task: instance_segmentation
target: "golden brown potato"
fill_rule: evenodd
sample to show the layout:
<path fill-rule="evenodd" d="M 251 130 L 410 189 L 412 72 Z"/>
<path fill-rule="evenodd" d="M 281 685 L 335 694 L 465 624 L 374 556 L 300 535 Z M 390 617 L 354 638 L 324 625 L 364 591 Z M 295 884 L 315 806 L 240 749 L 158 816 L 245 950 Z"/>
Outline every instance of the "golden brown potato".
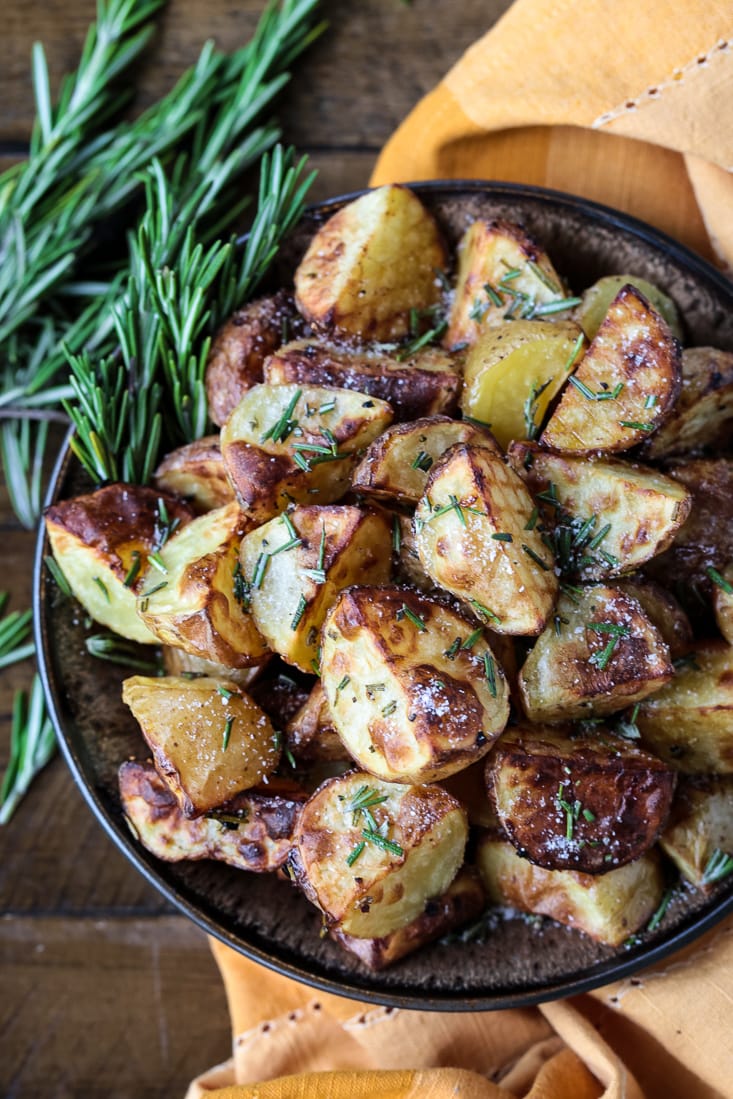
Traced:
<path fill-rule="evenodd" d="M 621 289 L 626 285 L 630 285 L 638 290 L 667 323 L 673 335 L 681 341 L 683 335 L 678 311 L 673 300 L 657 287 L 640 277 L 624 274 L 605 276 L 584 291 L 580 303 L 574 311 L 573 316 L 581 326 L 590 341 L 594 338 L 608 311 L 609 306 Z"/>
<path fill-rule="evenodd" d="M 541 439 L 544 446 L 570 452 L 623 451 L 646 440 L 669 416 L 681 388 L 681 350 L 667 324 L 634 287 L 626 285 L 617 294 L 588 350 L 571 377 Z"/>
<path fill-rule="evenodd" d="M 512 443 L 507 456 L 512 466 L 525 481 L 533 495 L 540 497 L 545 525 L 552 529 L 553 542 L 560 548 L 564 539 L 569 550 L 562 561 L 563 571 L 585 580 L 605 579 L 631 572 L 667 548 L 691 510 L 691 495 L 680 484 L 650 468 L 631 464 L 612 458 L 580 457 L 543 449 L 532 443 Z"/>
<path fill-rule="evenodd" d="M 263 381 L 263 361 L 283 343 L 303 332 L 304 324 L 296 310 L 290 293 L 282 290 L 275 294 L 254 300 L 235 312 L 216 334 L 207 361 L 205 380 L 210 417 L 217 426 L 221 427 L 249 388 Z"/>
<path fill-rule="evenodd" d="M 552 610 L 558 586 L 554 559 L 531 524 L 533 502 L 521 478 L 497 456 L 485 448 L 462 443 L 452 446 L 430 471 L 425 492 L 415 511 L 416 545 L 425 571 L 441 586 L 471 606 L 498 634 L 539 634 Z"/>
<path fill-rule="evenodd" d="M 452 420 L 442 415 L 391 426 L 368 447 L 353 476 L 352 483 L 354 490 L 381 499 L 407 505 L 416 504 L 424 493 L 429 470 L 448 448 L 459 442 L 485 447 L 497 454 L 502 453 L 490 432 L 467 422 Z"/>
<path fill-rule="evenodd" d="M 572 589 L 560 596 L 553 620 L 538 639 L 520 672 L 519 686 L 526 715 L 532 722 L 558 722 L 613 713 L 656 692 L 671 680 L 674 673 L 667 646 L 635 598 L 615 587 L 594 585 L 581 589 Z"/>
<path fill-rule="evenodd" d="M 438 781 L 484 756 L 507 722 L 509 709 L 507 682 L 480 629 L 436 600 L 407 589 L 356 587 L 342 593 L 323 624 L 321 677 L 334 723 L 348 751 L 361 767 L 385 780 L 405 783 Z"/>
<path fill-rule="evenodd" d="M 537 866 L 520 856 L 509 842 L 488 833 L 480 842 L 477 857 L 479 868 L 490 899 L 496 903 L 523 911 L 543 915 L 611 946 L 619 946 L 631 935 L 644 927 L 659 908 L 664 892 L 664 878 L 657 852 L 652 850 L 637 860 L 603 874 L 589 875 L 570 870 L 554 871 Z"/>
<path fill-rule="evenodd" d="M 715 884 L 733 873 L 733 776 L 681 776 L 669 821 L 660 841 L 661 847 L 676 865 L 685 879 L 697 888 L 709 892 Z"/>
<path fill-rule="evenodd" d="M 132 711 L 153 754 L 156 768 L 171 789 L 186 817 L 195 818 L 220 808 L 237 794 L 258 784 L 276 769 L 280 753 L 278 739 L 266 714 L 233 681 L 204 677 L 189 679 L 180 677 L 152 678 L 136 676 L 124 680 L 122 698 Z"/>
<path fill-rule="evenodd" d="M 119 771 L 119 784 L 122 809 L 134 835 L 149 852 L 166 861 L 214 859 L 244 870 L 256 872 L 274 871 L 285 863 L 292 845 L 298 813 L 306 797 L 305 792 L 283 796 L 263 788 L 236 795 L 218 815 L 212 814 L 192 820 L 183 815 L 174 796 L 152 764 L 129 761 L 122 764 Z"/>
<path fill-rule="evenodd" d="M 461 404 L 463 413 L 488 425 L 503 448 L 515 439 L 536 438 L 550 404 L 565 383 L 569 372 L 582 352 L 584 340 L 581 330 L 573 321 L 559 321 L 553 326 L 541 321 L 517 320 L 483 332 L 466 356 Z"/>
<path fill-rule="evenodd" d="M 312 671 L 318 655 L 320 629 L 327 612 L 341 590 L 357 581 L 379 584 L 388 581 L 391 571 L 391 545 L 389 525 L 381 514 L 351 506 L 299 506 L 248 534 L 242 542 L 240 558 L 242 570 L 248 586 L 250 607 L 255 623 L 272 648 L 288 662 L 305 671 Z"/>
<path fill-rule="evenodd" d="M 678 670 L 673 681 L 661 691 L 644 701 L 639 708 L 636 721 L 644 746 L 681 771 L 688 773 L 733 773 L 733 647 L 721 642 L 705 642 L 697 645 L 695 651 Z"/>
<path fill-rule="evenodd" d="M 673 661 L 689 652 L 693 643 L 693 632 L 689 619 L 680 605 L 671 593 L 657 583 L 635 576 L 616 582 L 614 586 L 637 601 L 648 618 L 661 635 L 670 652 L 670 656 Z"/>
<path fill-rule="evenodd" d="M 406 926 L 423 913 L 427 902 L 445 893 L 462 864 L 468 829 L 465 812 L 445 790 L 438 786 L 387 783 L 356 771 L 325 782 L 312 796 L 301 810 L 291 860 L 294 877 L 310 901 L 322 910 L 326 924 L 356 938 L 378 939 Z"/>
<path fill-rule="evenodd" d="M 168 454 L 159 465 L 153 476 L 154 485 L 186 500 L 198 514 L 224 506 L 234 501 L 234 492 L 226 473 L 221 453 L 218 436 L 208 436 L 176 449 Z"/>
<path fill-rule="evenodd" d="M 301 313 L 315 328 L 367 340 L 388 341 L 401 338 L 410 332 L 410 310 L 426 310 L 439 301 L 440 283 L 436 273 L 446 266 L 447 256 L 435 221 L 412 191 L 402 186 L 385 186 L 369 192 L 339 210 L 316 232 L 295 274 L 296 303 Z"/>
<path fill-rule="evenodd" d="M 176 646 L 210 661 L 232 667 L 248 667 L 261 664 L 269 650 L 250 613 L 239 564 L 239 547 L 247 522 L 237 503 L 201 515 L 173 535 L 153 559 L 145 575 L 138 601 L 138 613 L 149 630 L 163 643 Z"/>
<path fill-rule="evenodd" d="M 330 930 L 331 937 L 372 971 L 380 971 L 414 951 L 476 919 L 483 912 L 486 902 L 485 892 L 476 872 L 463 868 L 441 897 L 429 899 L 423 912 L 408 924 L 380 938 L 357 938 L 338 929 Z"/>
<path fill-rule="evenodd" d="M 312 386 L 330 386 L 357 391 L 389 402 L 397 421 L 409 421 L 419 417 L 455 412 L 462 382 L 458 362 L 440 348 L 426 348 L 418 351 L 403 360 L 374 350 L 363 351 L 322 341 L 301 340 L 287 344 L 265 361 L 264 381 L 270 385 L 301 384 Z"/>
<path fill-rule="evenodd" d="M 225 424 L 221 434 L 222 452 L 227 471 L 242 506 L 254 523 L 263 523 L 294 502 L 327 504 L 336 501 L 348 490 L 352 471 L 360 452 L 388 426 L 392 419 L 391 406 L 378 399 L 344 389 L 288 385 L 258 385 L 249 390 Z"/>
<path fill-rule="evenodd" d="M 486 782 L 504 834 L 525 858 L 550 870 L 574 870 L 595 875 L 636 860 L 656 842 L 668 819 L 675 785 L 676 773 L 663 762 L 601 726 L 586 735 L 573 735 L 548 728 L 526 726 L 510 728 L 497 742 L 486 762 Z"/>
<path fill-rule="evenodd" d="M 163 667 L 167 676 L 182 676 L 190 678 L 205 676 L 232 680 L 239 687 L 247 689 L 261 676 L 262 670 L 270 661 L 270 655 L 266 656 L 261 664 L 245 668 L 233 668 L 195 655 L 175 646 L 163 645 L 162 650 Z"/>
<path fill-rule="evenodd" d="M 93 619 L 120 635 L 133 641 L 156 644 L 158 640 L 136 613 L 136 599 L 149 554 L 158 551 L 170 532 L 190 521 L 194 514 L 185 503 L 166 493 L 143 486 L 114 483 L 89 494 L 58 502 L 45 510 L 45 523 L 53 554 L 75 596 Z"/>
<path fill-rule="evenodd" d="M 315 762 L 350 760 L 350 756 L 339 736 L 331 714 L 322 684 L 317 681 L 307 700 L 290 720 L 285 729 L 287 747 L 295 759 L 306 763 Z"/>
<path fill-rule="evenodd" d="M 476 220 L 468 228 L 457 248 L 458 267 L 456 288 L 444 343 L 449 348 L 475 343 L 483 328 L 504 323 L 508 319 L 560 315 L 566 317 L 579 300 L 567 298 L 561 282 L 546 252 L 527 233 L 523 226 L 500 219 L 490 221 Z"/>
<path fill-rule="evenodd" d="M 719 574 L 716 569 L 711 578 L 714 584 L 713 600 L 717 624 L 723 636 L 728 643 L 733 645 L 733 561 Z"/>
<path fill-rule="evenodd" d="M 682 353 L 682 383 L 680 395 L 669 418 L 644 446 L 644 456 L 654 460 L 679 456 L 705 448 L 730 451 L 733 422 L 733 353 L 706 347 L 685 349 Z"/>

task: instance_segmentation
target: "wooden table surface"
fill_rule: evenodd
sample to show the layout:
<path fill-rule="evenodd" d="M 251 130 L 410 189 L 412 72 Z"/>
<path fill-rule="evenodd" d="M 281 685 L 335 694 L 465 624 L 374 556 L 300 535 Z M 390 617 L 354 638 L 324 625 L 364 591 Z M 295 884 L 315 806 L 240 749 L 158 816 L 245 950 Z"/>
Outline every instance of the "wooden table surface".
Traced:
<path fill-rule="evenodd" d="M 56 758 L 40 777 L 8 826 L 0 829 L 0 951 L 3 995 L 0 999 L 0 1094 L 8 1099 L 152 1099 L 183 1096 L 190 1078 L 228 1056 L 230 1043 L 224 994 L 203 933 L 169 906 L 123 858 L 92 817 L 61 758 Z M 301 62 L 280 107 L 286 138 L 310 155 L 319 175 L 313 197 L 320 198 L 365 186 L 378 149 L 415 102 L 434 85 L 461 53 L 508 7 L 508 0 L 461 0 L 460 13 L 440 0 L 362 0 L 357 4 L 324 0 L 322 7 L 331 29 Z M 29 54 L 34 40 L 43 40 L 52 74 L 57 77 L 75 65 L 87 25 L 94 15 L 94 0 L 5 0 L 0 48 L 0 170 L 25 152 L 32 116 Z M 169 0 L 157 39 L 143 67 L 140 100 L 145 105 L 168 89 L 209 37 L 228 50 L 247 40 L 263 1 Z M 34 536 L 20 528 L 0 490 L 1 587 L 12 592 L 14 608 L 29 606 Z M 31 664 L 11 668 L 0 677 L 0 770 L 7 764 L 13 690 L 28 683 Z"/>

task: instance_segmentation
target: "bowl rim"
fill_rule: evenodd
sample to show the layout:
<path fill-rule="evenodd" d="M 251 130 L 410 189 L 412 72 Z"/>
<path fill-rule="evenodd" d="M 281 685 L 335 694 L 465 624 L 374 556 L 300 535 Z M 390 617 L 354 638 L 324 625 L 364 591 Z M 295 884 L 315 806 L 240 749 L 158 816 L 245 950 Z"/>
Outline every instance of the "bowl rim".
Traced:
<path fill-rule="evenodd" d="M 239 937 L 176 890 L 157 870 L 157 862 L 147 862 L 131 835 L 112 814 L 87 773 L 71 732 L 67 731 L 62 710 L 63 687 L 56 675 L 46 613 L 46 587 L 44 558 L 50 550 L 43 522 L 39 523 L 33 567 L 33 623 L 39 675 L 61 752 L 86 803 L 113 843 L 151 886 L 179 911 L 208 934 L 253 961 L 277 973 L 321 991 L 373 1005 L 414 1010 L 454 1012 L 489 1011 L 531 1006 L 584 993 L 630 976 L 689 945 L 733 911 L 733 893 L 712 900 L 709 908 L 692 914 L 658 943 L 646 944 L 592 965 L 589 969 L 533 986 L 478 994 L 432 991 L 423 995 L 365 987 L 348 977 L 339 980 L 316 974 L 287 959 L 273 955 Z M 733 299 L 733 282 L 694 251 L 638 218 L 589 199 L 540 186 L 489 180 L 433 180 L 401 184 L 417 193 L 474 193 L 509 199 L 526 198 L 546 204 L 576 210 L 607 227 L 618 227 L 671 257 Z M 74 458 L 69 444 L 75 430 L 71 426 L 63 442 L 49 482 L 44 509 L 54 503 Z M 372 189 L 364 188 L 308 205 L 304 217 L 326 216 Z"/>

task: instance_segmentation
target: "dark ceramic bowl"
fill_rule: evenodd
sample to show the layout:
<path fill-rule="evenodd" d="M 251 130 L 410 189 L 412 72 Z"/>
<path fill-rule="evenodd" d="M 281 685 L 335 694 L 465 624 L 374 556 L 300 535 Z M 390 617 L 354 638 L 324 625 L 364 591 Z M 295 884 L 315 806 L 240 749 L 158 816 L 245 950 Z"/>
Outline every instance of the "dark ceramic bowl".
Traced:
<path fill-rule="evenodd" d="M 163 863 L 147 853 L 128 832 L 119 805 L 116 776 L 121 760 L 147 754 L 133 719 L 120 700 L 120 682 L 130 672 L 87 656 L 81 618 L 71 601 L 63 601 L 41 564 L 48 545 L 39 537 L 35 584 L 36 641 L 48 702 L 64 754 L 78 784 L 102 826 L 130 861 L 165 897 L 209 933 L 258 962 L 319 989 L 385 1005 L 432 1010 L 486 1010 L 531 1004 L 588 990 L 638 970 L 690 942 L 733 909 L 733 880 L 720 886 L 711 898 L 687 890 L 677 894 L 655 932 L 644 932 L 633 948 L 610 949 L 551 922 L 498 917 L 487 943 L 432 944 L 379 975 L 367 972 L 330 940 L 319 938 L 320 914 L 288 884 L 272 875 L 251 875 L 213 862 Z M 634 273 L 660 286 L 675 300 L 684 319 L 687 344 L 733 349 L 733 285 L 700 258 L 652 228 L 625 215 L 584 200 L 541 189 L 500 183 L 453 182 L 418 184 L 414 188 L 436 217 L 452 246 L 475 216 L 501 216 L 521 221 L 545 247 L 557 268 L 576 292 L 607 273 Z M 314 228 L 355 195 L 320 204 L 309 212 L 281 257 L 277 274 L 280 284 L 287 284 Z M 48 502 L 87 490 L 91 487 L 66 447 L 54 475 Z"/>

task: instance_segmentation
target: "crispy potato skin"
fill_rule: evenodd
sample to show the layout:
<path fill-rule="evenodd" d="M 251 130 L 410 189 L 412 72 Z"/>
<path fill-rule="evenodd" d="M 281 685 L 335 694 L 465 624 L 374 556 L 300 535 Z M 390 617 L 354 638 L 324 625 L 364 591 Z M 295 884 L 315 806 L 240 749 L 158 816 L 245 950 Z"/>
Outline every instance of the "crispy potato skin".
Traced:
<path fill-rule="evenodd" d="M 476 872 L 463 868 L 442 896 L 427 901 L 424 911 L 407 925 L 380 938 L 365 939 L 351 936 L 338 929 L 331 929 L 331 937 L 340 945 L 358 958 L 361 963 L 372 971 L 380 971 L 418 949 L 475 919 L 482 913 L 486 903 L 485 891 Z"/>
<path fill-rule="evenodd" d="M 356 587 L 343 591 L 323 624 L 321 676 L 333 721 L 348 751 L 364 769 L 390 782 L 434 782 L 453 773 L 484 756 L 507 722 L 509 711 L 508 690 L 504 676 L 483 635 L 476 637 L 468 650 L 458 646 L 448 655 L 457 638 L 465 642 L 476 631 L 472 623 L 437 601 L 407 589 Z M 487 677 L 487 661 L 493 678 L 493 688 Z"/>
<path fill-rule="evenodd" d="M 595 728 L 592 735 L 576 738 L 548 728 L 511 728 L 498 740 L 486 762 L 486 783 L 502 829 L 517 850 L 532 862 L 551 870 L 574 870 L 595 875 L 637 859 L 656 842 L 669 816 L 676 779 L 674 771 L 655 757 L 606 730 Z"/>
<path fill-rule="evenodd" d="M 186 524 L 193 518 L 193 513 L 187 505 L 170 494 L 142 486 L 113 483 L 90 494 L 58 502 L 45 510 L 45 523 L 54 556 L 78 600 L 93 619 L 129 639 L 146 643 L 157 643 L 157 639 L 136 614 L 136 599 L 148 554 L 158 549 L 164 534 L 164 521 L 160 513 L 160 501 L 171 523 Z M 124 585 L 137 560 L 140 564 L 138 578 Z"/>
<path fill-rule="evenodd" d="M 243 668 L 232 668 L 193 654 L 175 646 L 162 645 L 163 667 L 167 676 L 206 676 L 231 680 L 240 687 L 247 689 L 261 676 L 264 667 L 270 662 L 271 656 L 268 654 L 259 665 Z"/>
<path fill-rule="evenodd" d="M 633 933 L 644 927 L 658 908 L 664 893 L 664 878 L 657 852 L 653 849 L 634 862 L 599 875 L 589 875 L 570 870 L 554 871 L 537 866 L 520 856 L 511 844 L 489 832 L 480 841 L 477 856 L 478 866 L 491 901 L 523 911 L 543 915 L 611 946 L 619 946 Z"/>
<path fill-rule="evenodd" d="M 122 699 L 131 710 L 153 755 L 156 769 L 169 786 L 185 816 L 195 818 L 222 807 L 238 794 L 258 784 L 276 769 L 280 754 L 278 740 L 268 718 L 255 702 L 231 681 L 204 677 L 191 680 L 177 677 L 157 678 L 135 676 L 123 681 Z M 225 732 L 230 721 L 229 736 Z"/>
<path fill-rule="evenodd" d="M 439 301 L 440 285 L 434 271 L 446 268 L 447 255 L 435 221 L 412 191 L 402 186 L 387 186 L 371 191 L 337 211 L 315 234 L 295 274 L 296 304 L 303 316 L 317 329 L 368 340 L 389 341 L 406 336 L 410 329 L 410 309 L 424 310 Z"/>
<path fill-rule="evenodd" d="M 222 426 L 248 389 L 263 381 L 263 365 L 266 358 L 284 342 L 283 333 L 294 329 L 296 333 L 305 328 L 289 292 L 282 290 L 271 296 L 263 297 L 249 303 L 235 312 L 216 334 L 207 361 L 205 380 L 210 417 L 217 426 Z"/>
<path fill-rule="evenodd" d="M 463 442 L 485 447 L 494 453 L 501 454 L 500 448 L 489 431 L 465 422 L 453 420 L 443 415 L 418 419 L 410 423 L 393 425 L 369 446 L 354 472 L 352 485 L 355 490 L 386 501 L 406 505 L 415 505 L 424 493 L 429 469 L 453 444 Z"/>
<path fill-rule="evenodd" d="M 576 568 L 576 575 L 582 580 L 600 580 L 632 572 L 670 546 L 677 531 L 690 514 L 692 496 L 680 484 L 650 468 L 624 462 L 614 458 L 580 457 L 543 449 L 532 443 L 511 443 L 507 457 L 514 470 L 524 479 L 533 495 L 545 494 L 552 485 L 561 509 L 544 503 L 543 514 L 546 525 L 598 517 L 590 534 L 596 534 L 610 524 L 600 547 L 616 564 L 588 549 L 582 559 L 591 558 L 593 563 Z"/>
<path fill-rule="evenodd" d="M 592 585 L 573 597 L 562 594 L 558 602 L 554 620 L 539 637 L 520 672 L 519 687 L 525 712 L 531 722 L 554 723 L 613 713 L 656 692 L 671 680 L 674 674 L 667 646 L 636 600 L 619 589 L 611 586 Z M 613 636 L 615 643 L 609 659 L 604 662 L 601 655 Z M 612 635 L 607 629 L 629 631 Z"/>
<path fill-rule="evenodd" d="M 615 297 L 596 335 L 573 375 L 574 379 L 594 393 L 613 392 L 619 384 L 623 387 L 616 398 L 604 400 L 590 399 L 569 382 L 541 438 L 542 445 L 566 452 L 623 451 L 645 440 L 670 414 L 681 389 L 681 348 L 666 323 L 633 286 L 625 285 Z M 657 399 L 653 407 L 647 407 L 647 399 L 651 394 Z M 628 424 L 640 424 L 645 426 L 632 428 Z"/>
<path fill-rule="evenodd" d="M 692 664 L 679 669 L 671 683 L 641 704 L 637 717 L 637 724 L 645 747 L 683 773 L 733 774 L 733 648 L 722 642 L 704 642 L 696 645 Z"/>
<path fill-rule="evenodd" d="M 648 618 L 661 635 L 669 650 L 670 657 L 673 661 L 689 652 L 693 644 L 693 632 L 689 619 L 680 605 L 671 593 L 659 584 L 639 576 L 635 576 L 624 580 L 617 581 L 614 586 L 638 602 Z"/>
<path fill-rule="evenodd" d="M 306 700 L 287 724 L 285 730 L 287 746 L 296 760 L 306 763 L 344 760 L 350 757 L 335 727 L 322 684 L 317 682 Z"/>
<path fill-rule="evenodd" d="M 715 850 L 733 854 L 733 775 L 723 776 L 681 776 L 669 821 L 660 841 L 663 851 L 675 864 L 686 881 L 705 892 L 711 892 L 715 883 L 705 874 Z"/>
<path fill-rule="evenodd" d="M 407 925 L 423 913 L 427 901 L 445 893 L 461 866 L 468 832 L 466 814 L 459 804 L 440 786 L 385 783 L 359 772 L 351 772 L 325 782 L 310 798 L 300 814 L 291 863 L 294 878 L 310 901 L 323 911 L 327 926 L 358 938 L 379 939 Z M 385 798 L 368 809 L 378 829 L 386 825 L 388 841 L 401 850 L 401 855 L 368 841 L 350 866 L 347 861 L 361 841 L 370 819 L 351 808 L 366 785 L 369 798 Z"/>
<path fill-rule="evenodd" d="M 321 341 L 303 340 L 287 344 L 267 359 L 264 369 L 264 381 L 271 385 L 298 384 L 335 387 L 357 391 L 387 401 L 393 409 L 397 421 L 409 421 L 419 417 L 454 412 L 457 408 L 461 385 L 461 376 L 457 361 L 446 352 L 436 348 L 427 348 L 412 355 L 404 361 L 373 350 L 362 351 Z"/>
<path fill-rule="evenodd" d="M 680 395 L 669 418 L 655 434 L 643 445 L 644 458 L 654 460 L 666 459 L 692 453 L 707 448 L 712 451 L 731 451 L 731 428 L 733 421 L 733 353 L 706 347 L 684 349 L 682 353 L 682 382 Z"/>
<path fill-rule="evenodd" d="M 298 814 L 307 794 L 283 796 L 257 789 L 238 795 L 225 807 L 228 817 L 242 816 L 241 825 L 228 827 L 210 816 L 191 820 L 183 815 L 173 794 L 151 763 L 127 761 L 119 769 L 119 785 L 122 808 L 134 834 L 148 851 L 166 861 L 214 859 L 243 870 L 254 872 L 273 872 L 285 863 L 292 845 Z"/>
<path fill-rule="evenodd" d="M 156 469 L 153 478 L 156 487 L 183 498 L 200 514 L 234 502 L 234 492 L 227 476 L 222 457 L 218 436 L 208 436 L 176 449 L 168 454 Z"/>
<path fill-rule="evenodd" d="M 581 302 L 574 311 L 573 316 L 581 326 L 589 340 L 593 339 L 606 315 L 610 305 L 620 290 L 626 285 L 635 287 L 668 324 L 672 333 L 678 340 L 682 341 L 683 335 L 678 312 L 674 301 L 657 287 L 645 280 L 632 275 L 611 275 L 600 279 L 583 292 Z"/>
<path fill-rule="evenodd" d="M 495 454 L 485 448 L 459 442 L 448 450 L 430 471 L 425 491 L 415 511 L 415 539 L 422 566 L 436 583 L 478 611 L 497 633 L 534 635 L 540 633 L 552 609 L 558 587 L 552 556 L 541 540 L 538 531 L 527 529 L 534 504 L 521 478 Z"/>

